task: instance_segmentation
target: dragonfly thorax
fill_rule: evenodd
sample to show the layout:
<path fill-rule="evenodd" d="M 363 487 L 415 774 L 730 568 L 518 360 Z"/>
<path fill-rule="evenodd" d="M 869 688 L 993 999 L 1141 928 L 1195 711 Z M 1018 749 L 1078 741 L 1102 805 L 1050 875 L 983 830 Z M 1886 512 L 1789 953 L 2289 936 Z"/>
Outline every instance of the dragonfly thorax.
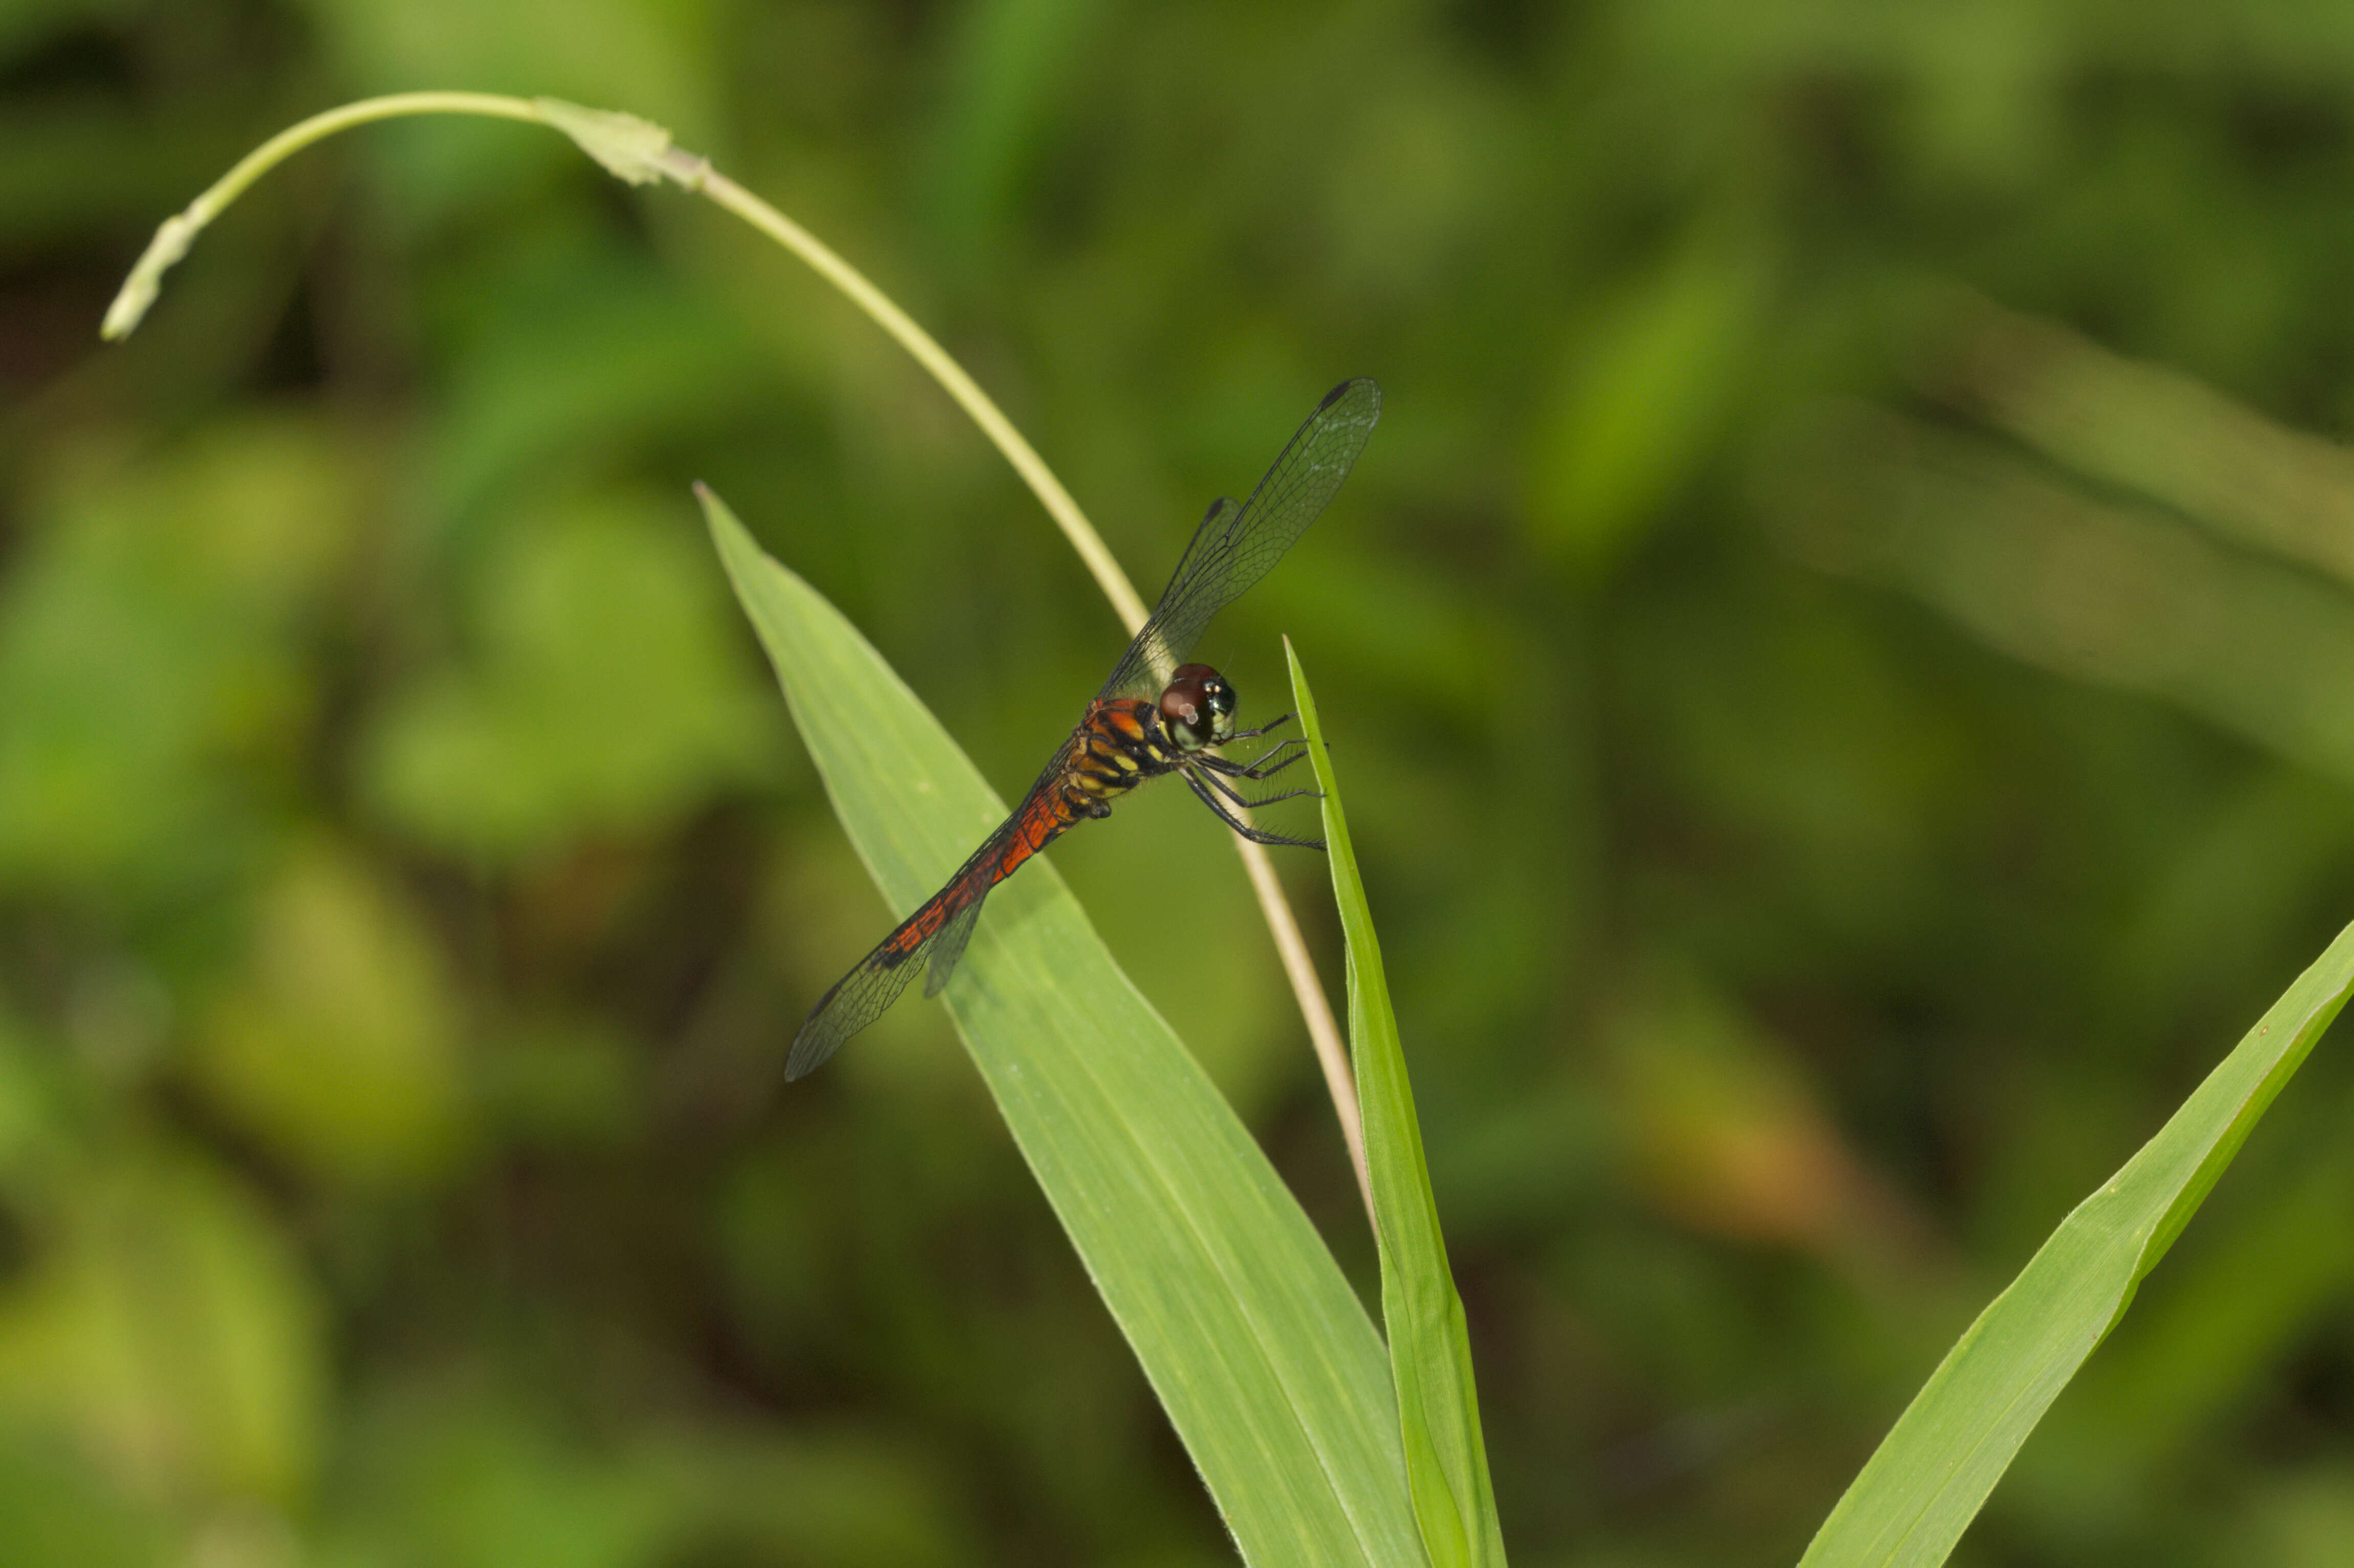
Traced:
<path fill-rule="evenodd" d="M 1157 705 L 1165 731 L 1180 751 L 1193 751 L 1225 743 L 1233 737 L 1237 698 L 1233 686 L 1215 670 L 1204 664 L 1185 664 L 1174 671 Z"/>

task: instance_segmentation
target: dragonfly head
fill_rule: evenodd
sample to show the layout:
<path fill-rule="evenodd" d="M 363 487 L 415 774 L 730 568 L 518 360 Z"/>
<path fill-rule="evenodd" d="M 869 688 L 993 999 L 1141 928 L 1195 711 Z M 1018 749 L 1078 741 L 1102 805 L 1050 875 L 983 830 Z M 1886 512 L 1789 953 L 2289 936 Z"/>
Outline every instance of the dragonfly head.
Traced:
<path fill-rule="evenodd" d="M 1165 728 L 1180 750 L 1191 752 L 1223 743 L 1233 736 L 1237 701 L 1234 688 L 1216 670 L 1204 664 L 1187 664 L 1177 668 L 1161 697 L 1158 708 Z"/>

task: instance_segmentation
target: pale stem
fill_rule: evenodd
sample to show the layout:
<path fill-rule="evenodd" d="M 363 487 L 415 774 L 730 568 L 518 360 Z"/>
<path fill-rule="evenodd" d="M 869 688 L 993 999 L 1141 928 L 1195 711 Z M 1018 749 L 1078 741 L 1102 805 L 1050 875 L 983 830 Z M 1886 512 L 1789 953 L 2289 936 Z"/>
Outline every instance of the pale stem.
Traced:
<path fill-rule="evenodd" d="M 348 127 L 398 116 L 435 113 L 472 113 L 547 124 L 569 136 L 618 176 L 638 183 L 663 176 L 708 197 L 793 252 L 866 313 L 939 383 L 1032 489 L 1097 580 L 1132 637 L 1146 620 L 1147 609 L 1079 506 L 1004 414 L 940 345 L 859 271 L 796 222 L 713 169 L 708 160 L 670 146 L 667 132 L 644 121 L 552 101 L 459 91 L 430 91 L 364 100 L 307 119 L 265 142 L 159 230 L 107 312 L 101 335 L 111 340 L 127 336 L 154 302 L 164 272 L 184 257 L 197 233 L 264 173 L 297 151 Z M 1263 847 L 1238 837 L 1235 841 L 1283 962 L 1324 1075 L 1369 1218 L 1372 1200 L 1358 1103 L 1344 1043 L 1288 904 Z"/>
<path fill-rule="evenodd" d="M 197 233 L 260 176 L 292 154 L 342 130 L 378 120 L 425 113 L 468 113 L 534 122 L 545 119 L 529 101 L 499 95 L 458 91 L 426 91 L 387 96 L 348 104 L 311 117 L 278 133 L 248 154 L 179 214 L 164 221 L 111 303 L 101 323 L 101 336 L 111 341 L 128 337 L 154 299 L 164 272 L 184 257 Z"/>
<path fill-rule="evenodd" d="M 792 251 L 866 313 L 928 371 L 995 446 L 1038 497 L 1097 581 L 1131 635 L 1142 625 L 1148 612 L 1125 574 L 1076 503 L 1038 454 L 992 401 L 936 340 L 837 253 L 785 215 L 709 166 L 708 162 L 673 148 L 663 160 L 666 171 Z"/>

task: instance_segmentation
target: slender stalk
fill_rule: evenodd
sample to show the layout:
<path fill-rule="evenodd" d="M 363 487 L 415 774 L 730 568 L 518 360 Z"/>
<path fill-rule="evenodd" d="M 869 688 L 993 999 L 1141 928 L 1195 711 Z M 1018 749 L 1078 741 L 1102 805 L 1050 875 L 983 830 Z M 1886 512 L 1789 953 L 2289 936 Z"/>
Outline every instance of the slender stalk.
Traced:
<path fill-rule="evenodd" d="M 164 223 L 110 306 L 100 329 L 102 338 L 112 341 L 127 338 L 156 297 L 163 273 L 185 256 L 198 233 L 264 174 L 294 153 L 342 130 L 375 121 L 424 113 L 468 113 L 535 122 L 545 118 L 532 101 L 500 95 L 459 91 L 423 91 L 366 100 L 314 115 L 278 133 L 250 153 L 185 209 Z"/>
<path fill-rule="evenodd" d="M 941 385 L 1032 489 L 1097 580 L 1132 636 L 1146 620 L 1146 606 L 1078 505 L 1011 421 L 937 341 L 845 260 L 781 212 L 715 170 L 708 160 L 671 146 L 668 132 L 640 119 L 542 98 L 530 100 L 473 92 L 428 90 L 360 101 L 306 119 L 256 148 L 183 211 L 164 222 L 110 307 L 100 330 L 109 341 L 127 337 L 156 298 L 163 274 L 185 256 L 198 233 L 260 176 L 292 154 L 350 126 L 410 114 L 471 113 L 546 124 L 567 134 L 616 175 L 636 184 L 663 177 L 707 197 L 790 250 L 865 313 Z M 1235 842 L 1292 986 L 1327 1083 L 1369 1218 L 1372 1200 L 1356 1093 L 1344 1043 L 1291 910 L 1263 847 L 1236 837 Z"/>
<path fill-rule="evenodd" d="M 707 161 L 673 148 L 662 160 L 665 171 L 792 251 L 865 313 L 929 372 L 1003 455 L 1048 511 L 1098 583 L 1131 635 L 1142 625 L 1148 611 L 1123 571 L 1079 507 L 1034 449 L 960 365 L 926 332 L 861 273 L 796 222 L 711 167 Z"/>

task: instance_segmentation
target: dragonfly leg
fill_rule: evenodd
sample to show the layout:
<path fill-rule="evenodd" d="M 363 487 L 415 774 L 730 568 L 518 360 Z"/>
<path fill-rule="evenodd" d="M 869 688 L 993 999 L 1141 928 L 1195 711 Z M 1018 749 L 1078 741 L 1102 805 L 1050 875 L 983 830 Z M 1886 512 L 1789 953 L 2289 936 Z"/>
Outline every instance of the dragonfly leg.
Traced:
<path fill-rule="evenodd" d="M 1322 840 L 1294 838 L 1266 832 L 1245 823 L 1234 814 L 1204 782 L 1202 777 L 1188 768 L 1184 773 L 1188 784 L 1211 810 L 1236 832 L 1252 842 L 1265 845 L 1278 845 L 1325 849 Z"/>
<path fill-rule="evenodd" d="M 1228 744 L 1232 742 L 1260 737 L 1287 724 L 1296 717 L 1295 713 L 1286 713 L 1254 729 L 1235 732 L 1221 744 Z"/>
<path fill-rule="evenodd" d="M 1229 800 L 1249 809 L 1257 809 L 1288 800 L 1308 796 L 1321 798 L 1321 791 L 1308 788 L 1287 790 L 1258 799 L 1247 798 L 1223 779 L 1212 775 L 1205 779 L 1208 784 Z"/>
<path fill-rule="evenodd" d="M 1240 769 L 1236 776 L 1257 779 L 1269 778 L 1308 756 L 1305 740 L 1296 739 L 1285 742 Z M 1295 745 L 1303 748 L 1285 755 L 1284 748 Z"/>
<path fill-rule="evenodd" d="M 1307 756 L 1305 749 L 1286 753 L 1286 747 L 1306 746 L 1304 740 L 1295 738 L 1278 744 L 1246 766 L 1204 751 L 1195 758 L 1211 770 L 1225 776 L 1260 779 L 1270 777 Z"/>

